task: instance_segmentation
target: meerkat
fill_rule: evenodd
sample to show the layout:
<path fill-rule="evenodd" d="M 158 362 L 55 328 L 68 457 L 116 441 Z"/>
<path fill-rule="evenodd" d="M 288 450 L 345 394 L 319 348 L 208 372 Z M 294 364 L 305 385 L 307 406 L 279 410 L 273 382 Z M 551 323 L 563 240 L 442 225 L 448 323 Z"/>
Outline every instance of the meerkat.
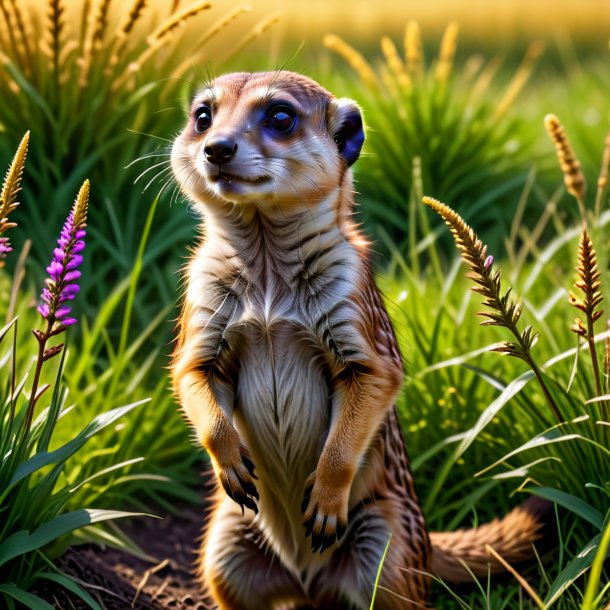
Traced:
<path fill-rule="evenodd" d="M 429 535 L 416 493 L 394 403 L 403 383 L 403 362 L 390 320 L 371 273 L 367 243 L 354 219 L 354 194 L 351 166 L 359 156 L 365 138 L 361 112 L 354 100 L 338 99 L 310 78 L 284 71 L 272 73 L 237 73 L 220 76 L 194 97 L 187 125 L 172 146 L 172 167 L 179 186 L 203 218 L 203 235 L 186 269 L 187 283 L 172 366 L 174 390 L 198 441 L 208 451 L 217 483 L 197 565 L 212 607 L 224 610 L 334 609 L 369 610 L 378 569 L 387 546 L 375 604 L 377 610 L 427 607 L 431 573 L 455 582 L 470 580 L 465 564 L 478 575 L 499 570 L 484 550 L 488 543 L 510 562 L 526 558 L 542 527 L 534 506 L 524 506 L 481 528 Z"/>

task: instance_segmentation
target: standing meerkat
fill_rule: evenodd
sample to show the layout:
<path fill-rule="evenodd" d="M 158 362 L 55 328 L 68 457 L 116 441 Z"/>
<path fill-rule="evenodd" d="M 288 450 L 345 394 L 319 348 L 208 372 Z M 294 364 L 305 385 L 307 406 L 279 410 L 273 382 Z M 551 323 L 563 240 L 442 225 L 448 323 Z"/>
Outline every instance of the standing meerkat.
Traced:
<path fill-rule="evenodd" d="M 333 609 L 368 610 L 378 568 L 391 535 L 375 605 L 377 610 L 427 607 L 431 572 L 454 582 L 469 580 L 463 561 L 478 575 L 498 570 L 484 551 L 488 543 L 510 562 L 527 558 L 541 525 L 534 504 L 516 509 L 504 518 L 472 530 L 429 535 L 415 491 L 394 404 L 403 380 L 403 362 L 389 318 L 371 274 L 367 244 L 355 223 L 351 165 L 357 160 L 364 140 L 361 112 L 355 101 L 336 98 L 310 78 L 282 70 L 275 73 L 236 73 L 219 77 L 195 96 L 187 125 L 174 143 L 171 162 L 177 182 L 204 219 L 204 234 L 187 267 L 187 285 L 172 368 L 175 391 L 199 442 L 208 450 L 217 484 L 198 562 L 204 588 L 216 608 L 227 610 Z"/>

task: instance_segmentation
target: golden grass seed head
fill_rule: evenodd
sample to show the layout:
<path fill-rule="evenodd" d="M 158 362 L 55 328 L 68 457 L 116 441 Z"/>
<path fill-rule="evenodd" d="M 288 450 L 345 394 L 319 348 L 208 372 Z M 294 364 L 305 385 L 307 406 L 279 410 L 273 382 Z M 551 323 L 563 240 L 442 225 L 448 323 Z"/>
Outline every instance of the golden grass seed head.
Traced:
<path fill-rule="evenodd" d="M 547 114 L 544 120 L 544 124 L 551 139 L 555 146 L 558 159 L 561 168 L 564 175 L 564 182 L 569 193 L 573 195 L 579 202 L 583 202 L 586 188 L 584 175 L 582 173 L 580 164 L 576 157 L 573 149 L 563 126 L 557 117 L 552 114 Z"/>
<path fill-rule="evenodd" d="M 177 28 L 185 23 L 186 21 L 202 12 L 211 8 L 210 2 L 200 1 L 186 7 L 180 11 L 172 14 L 166 19 L 152 32 L 148 38 L 149 44 L 153 44 L 157 41 L 160 41 Z"/>
<path fill-rule="evenodd" d="M 376 75 L 370 64 L 366 60 L 362 54 L 338 36 L 333 34 L 327 34 L 323 39 L 324 46 L 342 57 L 352 68 L 358 75 L 365 85 L 370 86 L 377 87 L 379 83 Z"/>
<path fill-rule="evenodd" d="M 9 228 L 7 217 L 9 213 L 17 207 L 18 203 L 16 199 L 17 195 L 21 189 L 21 182 L 27 154 L 29 141 L 30 132 L 28 131 L 23 137 L 7 171 L 0 194 L 0 233 Z"/>
<path fill-rule="evenodd" d="M 407 66 L 408 71 L 413 75 L 419 77 L 423 73 L 424 65 L 424 54 L 420 28 L 419 23 L 415 20 L 410 20 L 407 24 L 405 32 L 404 43 Z"/>
<path fill-rule="evenodd" d="M 459 27 L 457 22 L 450 22 L 446 28 L 441 41 L 439 52 L 438 61 L 436 69 L 436 79 L 440 82 L 446 82 L 450 76 L 453 66 L 458 40 Z"/>
<path fill-rule="evenodd" d="M 602 162 L 597 184 L 599 189 L 603 191 L 606 188 L 608 180 L 608 176 L 610 168 L 610 132 L 606 137 L 604 144 L 604 148 L 602 158 Z"/>
<path fill-rule="evenodd" d="M 407 90 L 411 88 L 411 80 L 405 69 L 404 65 L 400 57 L 397 49 L 393 41 L 387 36 L 383 36 L 381 40 L 381 48 L 389 69 L 396 79 L 400 87 Z"/>

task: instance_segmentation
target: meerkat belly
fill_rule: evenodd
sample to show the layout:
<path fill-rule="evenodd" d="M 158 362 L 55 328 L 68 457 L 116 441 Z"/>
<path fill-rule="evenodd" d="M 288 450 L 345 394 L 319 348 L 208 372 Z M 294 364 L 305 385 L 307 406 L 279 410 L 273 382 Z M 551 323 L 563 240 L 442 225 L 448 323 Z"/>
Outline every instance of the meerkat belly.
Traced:
<path fill-rule="evenodd" d="M 270 325 L 251 321 L 241 327 L 241 333 L 238 383 L 234 419 L 236 427 L 249 446 L 258 476 L 256 483 L 260 495 L 259 508 L 260 524 L 271 546 L 279 551 L 286 562 L 293 563 L 294 569 L 301 569 L 311 555 L 310 544 L 306 541 L 300 506 L 303 496 L 305 479 L 315 470 L 328 431 L 330 416 L 330 395 L 326 364 L 321 352 L 312 339 L 311 332 L 298 323 L 279 319 Z"/>

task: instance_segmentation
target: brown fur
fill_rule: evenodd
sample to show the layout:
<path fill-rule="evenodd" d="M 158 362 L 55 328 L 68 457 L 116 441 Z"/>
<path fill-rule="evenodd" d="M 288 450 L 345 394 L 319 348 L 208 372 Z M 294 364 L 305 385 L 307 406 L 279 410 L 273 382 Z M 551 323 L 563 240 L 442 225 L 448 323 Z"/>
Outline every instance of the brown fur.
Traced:
<path fill-rule="evenodd" d="M 369 269 L 367 245 L 352 219 L 354 205 L 350 153 L 359 143 L 359 110 L 354 102 L 336 99 L 316 83 L 295 73 L 223 75 L 196 97 L 189 123 L 174 145 L 172 163 L 179 184 L 205 219 L 205 236 L 186 270 L 188 281 L 172 369 L 175 391 L 200 443 L 207 449 L 219 484 L 204 537 L 199 566 L 204 587 L 219 609 L 301 608 L 368 610 L 379 563 L 391 535 L 376 601 L 377 610 L 426 607 L 432 569 L 461 579 L 460 557 L 485 573 L 488 563 L 483 544 L 491 543 L 501 555 L 520 528 L 525 532 L 516 546 L 520 558 L 536 535 L 538 522 L 521 511 L 467 534 L 433 535 L 433 552 L 415 490 L 394 404 L 403 380 L 402 360 L 389 318 Z M 268 117 L 278 103 L 290 105 L 297 119 L 291 131 L 280 134 L 269 128 Z M 221 166 L 206 160 L 206 148 L 224 138 L 233 152 Z M 202 133 L 195 132 L 195 115 L 204 104 L 213 117 L 211 126 Z"/>

